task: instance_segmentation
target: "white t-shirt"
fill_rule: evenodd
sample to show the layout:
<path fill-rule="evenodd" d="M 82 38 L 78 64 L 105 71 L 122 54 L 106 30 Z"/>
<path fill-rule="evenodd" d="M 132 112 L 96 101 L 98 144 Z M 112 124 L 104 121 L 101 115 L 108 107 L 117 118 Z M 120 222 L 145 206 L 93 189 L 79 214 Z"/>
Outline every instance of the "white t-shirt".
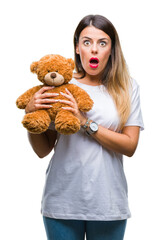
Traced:
<path fill-rule="evenodd" d="M 56 145 L 54 154 L 49 164 L 46 174 L 46 181 L 43 194 L 41 211 L 44 216 L 53 218 L 62 219 L 93 220 L 120 220 L 129 218 L 131 216 L 128 204 L 127 188 L 127 184 L 123 168 L 123 156 L 112 151 L 110 151 L 104 148 L 95 140 L 91 136 L 87 136 L 82 129 L 78 132 L 71 135 L 62 135 L 58 134 L 58 140 Z M 119 118 L 113 100 L 103 85 L 97 86 L 92 86 L 81 83 L 72 78 L 71 83 L 75 84 L 84 89 L 94 101 L 94 107 L 85 115 L 89 118 L 101 125 L 113 131 L 118 131 Z M 131 96 L 131 114 L 125 126 L 138 126 L 143 130 L 143 122 L 141 113 L 139 93 L 139 87 L 134 79 Z"/>

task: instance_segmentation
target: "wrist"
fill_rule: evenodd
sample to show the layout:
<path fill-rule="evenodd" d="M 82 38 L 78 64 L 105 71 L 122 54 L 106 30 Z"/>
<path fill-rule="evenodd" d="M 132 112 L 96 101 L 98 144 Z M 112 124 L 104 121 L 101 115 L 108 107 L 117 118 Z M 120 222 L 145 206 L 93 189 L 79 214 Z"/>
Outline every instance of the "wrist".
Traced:
<path fill-rule="evenodd" d="M 26 107 L 25 110 L 26 115 L 28 112 Z"/>
<path fill-rule="evenodd" d="M 85 124 L 87 120 L 88 119 L 84 116 L 80 119 L 80 124 L 82 128 Z"/>
<path fill-rule="evenodd" d="M 25 111 L 26 114 L 30 112 L 28 111 L 27 108 L 26 106 Z"/>
<path fill-rule="evenodd" d="M 86 131 L 88 127 L 90 124 L 91 120 L 88 118 L 86 118 L 84 122 L 83 120 L 83 124 L 81 124 L 81 127 Z"/>
<path fill-rule="evenodd" d="M 87 119 L 84 125 L 82 125 L 82 127 L 85 131 L 86 134 L 89 135 L 95 134 L 98 130 L 99 127 L 98 124 L 90 119 Z"/>
<path fill-rule="evenodd" d="M 91 120 L 88 127 L 87 127 L 86 131 L 87 135 L 92 135 L 96 133 L 98 131 L 99 127 L 97 123 Z"/>
<path fill-rule="evenodd" d="M 31 112 L 28 106 L 28 104 L 25 109 L 25 112 L 26 114 Z"/>

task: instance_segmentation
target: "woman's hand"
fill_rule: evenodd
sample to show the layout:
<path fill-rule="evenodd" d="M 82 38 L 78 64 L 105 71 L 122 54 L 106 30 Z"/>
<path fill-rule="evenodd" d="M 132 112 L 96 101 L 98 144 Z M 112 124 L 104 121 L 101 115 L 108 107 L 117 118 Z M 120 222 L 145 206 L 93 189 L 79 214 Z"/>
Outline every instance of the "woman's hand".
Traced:
<path fill-rule="evenodd" d="M 53 107 L 50 104 L 58 101 L 55 98 L 55 101 L 52 97 L 58 96 L 60 94 L 56 93 L 44 93 L 48 90 L 50 90 L 54 88 L 52 87 L 43 87 L 38 91 L 36 92 L 30 101 L 27 105 L 25 109 L 26 113 L 28 113 L 41 109 L 47 109 Z"/>
<path fill-rule="evenodd" d="M 78 108 L 78 105 L 75 99 L 68 89 L 66 87 L 65 91 L 66 89 L 66 93 L 64 93 L 60 92 L 60 94 L 68 99 L 69 100 L 59 100 L 61 99 L 57 100 L 62 103 L 64 103 L 70 106 L 67 107 L 62 107 L 63 109 L 73 112 L 73 113 L 80 121 L 81 125 L 84 125 L 87 119 L 83 114 Z"/>

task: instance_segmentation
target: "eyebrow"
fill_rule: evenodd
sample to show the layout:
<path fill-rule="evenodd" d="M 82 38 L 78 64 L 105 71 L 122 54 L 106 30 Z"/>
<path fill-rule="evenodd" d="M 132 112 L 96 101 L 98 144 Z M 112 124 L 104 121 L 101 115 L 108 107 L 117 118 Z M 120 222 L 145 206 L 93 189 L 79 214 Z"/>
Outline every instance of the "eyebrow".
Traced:
<path fill-rule="evenodd" d="M 101 40 L 108 40 L 109 42 L 109 39 L 107 38 L 101 38 L 97 40 L 103 41 Z M 92 40 L 92 38 L 85 36 L 83 37 L 82 38 L 82 39 L 86 38 L 90 40 Z"/>

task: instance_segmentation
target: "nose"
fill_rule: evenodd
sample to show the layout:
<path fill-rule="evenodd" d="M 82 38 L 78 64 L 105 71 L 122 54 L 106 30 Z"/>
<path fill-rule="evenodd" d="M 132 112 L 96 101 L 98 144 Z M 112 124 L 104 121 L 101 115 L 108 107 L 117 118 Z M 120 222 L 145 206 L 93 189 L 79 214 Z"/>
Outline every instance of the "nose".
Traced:
<path fill-rule="evenodd" d="M 49 76 L 54 79 L 55 77 L 56 79 L 56 73 L 53 73 Z"/>
<path fill-rule="evenodd" d="M 93 43 L 91 50 L 91 51 L 93 54 L 97 54 L 98 50 L 97 45 L 96 43 Z"/>

